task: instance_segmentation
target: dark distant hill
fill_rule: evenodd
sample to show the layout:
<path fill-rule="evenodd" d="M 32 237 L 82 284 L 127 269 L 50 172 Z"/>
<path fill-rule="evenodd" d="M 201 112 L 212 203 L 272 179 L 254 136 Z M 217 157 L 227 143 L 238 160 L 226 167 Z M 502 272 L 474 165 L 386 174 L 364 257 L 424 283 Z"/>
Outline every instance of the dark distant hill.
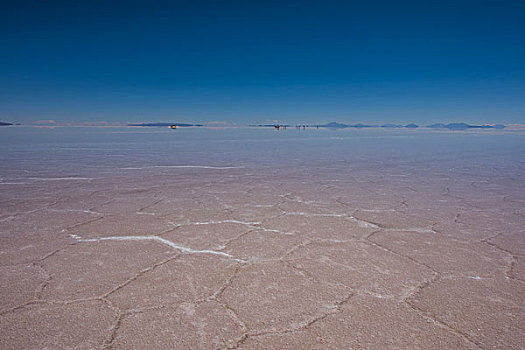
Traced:
<path fill-rule="evenodd" d="M 398 124 L 385 124 L 380 126 L 376 125 L 372 125 L 360 123 L 354 124 L 344 124 L 336 122 L 331 122 L 326 124 L 320 125 L 317 126 L 319 127 L 332 128 L 366 128 L 375 128 L 379 127 L 386 128 L 418 128 L 419 126 L 415 124 L 402 125 Z"/>
<path fill-rule="evenodd" d="M 413 123 L 405 125 L 397 124 L 384 124 L 379 127 L 386 128 L 416 128 L 420 127 L 416 124 Z"/>
<path fill-rule="evenodd" d="M 428 125 L 427 128 L 446 128 L 446 125 L 442 123 L 435 123 L 437 124 Z"/>
<path fill-rule="evenodd" d="M 332 129 L 355 128 L 359 129 L 366 128 L 400 128 L 415 129 L 420 127 L 418 124 L 412 123 L 404 125 L 400 124 L 393 124 L 373 125 L 360 123 L 352 124 L 347 124 L 336 122 L 330 122 L 325 124 L 311 125 L 297 125 L 297 127 L 307 127 L 328 128 Z M 454 130 L 479 129 L 502 129 L 506 127 L 502 124 L 490 125 L 472 125 L 465 123 L 451 123 L 447 124 L 439 123 L 428 125 L 427 128 L 432 128 Z M 258 125 L 249 125 L 256 127 L 275 127 L 277 124 L 260 124 Z M 155 125 L 147 125 L 150 126 L 165 126 L 160 123 L 156 123 Z M 286 127 L 290 125 L 280 124 L 280 127 Z"/>
<path fill-rule="evenodd" d="M 318 127 L 333 128 L 365 128 L 374 127 L 376 126 L 364 124 L 360 123 L 356 124 L 352 124 L 348 125 L 349 124 L 344 124 L 336 122 L 332 122 L 325 124 L 321 125 L 317 125 Z"/>
<path fill-rule="evenodd" d="M 133 126 L 152 127 L 168 127 L 172 125 L 181 126 L 179 127 L 199 126 L 204 126 L 200 124 L 175 123 L 174 122 L 170 123 L 167 123 L 159 122 L 157 123 L 136 123 L 128 124 L 128 126 Z"/>
<path fill-rule="evenodd" d="M 350 126 L 345 124 L 335 122 L 331 122 L 326 124 L 320 125 L 318 125 L 318 127 L 333 128 L 346 128 Z"/>
<path fill-rule="evenodd" d="M 349 127 L 358 128 L 367 128 L 374 127 L 376 126 L 364 124 L 360 123 L 357 124 L 349 125 Z"/>
<path fill-rule="evenodd" d="M 402 128 L 405 126 L 398 124 L 384 124 L 380 126 L 383 128 Z"/>
<path fill-rule="evenodd" d="M 465 123 L 449 123 L 451 124 L 447 124 L 446 127 L 447 128 L 451 130 L 464 130 L 472 127 L 474 127 L 470 125 Z"/>
<path fill-rule="evenodd" d="M 452 123 L 446 124 L 438 123 L 436 124 L 429 125 L 426 127 L 431 128 L 442 128 L 452 130 L 456 130 L 477 129 L 503 129 L 506 127 L 505 126 L 501 124 L 491 125 L 472 125 L 465 123 Z"/>
<path fill-rule="evenodd" d="M 0 120 L 0 126 L 9 126 L 14 124 L 7 122 L 1 122 Z"/>
<path fill-rule="evenodd" d="M 420 127 L 416 124 L 412 123 L 410 124 L 408 124 L 403 127 L 408 128 L 412 128 L 412 129 Z"/>

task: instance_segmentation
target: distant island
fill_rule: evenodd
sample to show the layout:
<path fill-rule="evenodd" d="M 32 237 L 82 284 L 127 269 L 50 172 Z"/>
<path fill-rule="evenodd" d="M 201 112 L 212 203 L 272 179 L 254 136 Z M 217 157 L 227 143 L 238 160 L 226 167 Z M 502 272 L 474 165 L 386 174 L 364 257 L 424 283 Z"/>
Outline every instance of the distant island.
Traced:
<path fill-rule="evenodd" d="M 402 124 L 395 124 L 391 123 L 389 124 L 375 125 L 359 123 L 355 124 L 347 124 L 336 122 L 331 122 L 325 124 L 305 125 L 301 124 L 295 126 L 298 128 L 328 128 L 332 129 L 355 128 L 359 129 L 366 128 L 400 128 L 415 129 L 420 127 L 419 125 L 412 123 L 404 125 Z M 429 125 L 425 128 L 455 130 L 478 129 L 504 129 L 505 125 L 501 124 L 489 125 L 473 125 L 465 123 L 451 123 L 447 124 L 441 123 Z M 291 127 L 287 124 L 259 124 L 257 125 L 249 125 L 253 127 L 267 127 L 282 128 Z"/>
<path fill-rule="evenodd" d="M 285 128 L 287 127 L 291 127 L 291 125 L 287 124 L 259 124 L 253 125 L 253 124 L 248 126 L 253 127 L 281 127 Z"/>
<path fill-rule="evenodd" d="M 397 124 L 372 125 L 359 123 L 355 124 L 345 124 L 334 122 L 333 122 L 321 125 L 316 125 L 317 127 L 330 128 L 375 128 L 379 127 L 384 128 L 418 128 L 419 126 L 413 123 L 405 125 Z"/>
<path fill-rule="evenodd" d="M 173 125 L 175 125 L 178 127 L 187 127 L 196 126 L 200 127 L 205 125 L 200 124 L 196 124 L 178 123 L 173 122 L 169 123 L 159 122 L 157 123 L 135 123 L 127 124 L 127 126 L 132 126 L 151 127 L 169 127 Z"/>
<path fill-rule="evenodd" d="M 440 129 L 455 131 L 459 131 L 475 129 L 488 129 L 499 130 L 507 128 L 502 124 L 492 124 L 474 125 L 461 122 L 457 123 L 437 123 L 424 126 L 420 126 L 414 123 L 406 124 L 402 124 L 390 123 L 379 125 L 359 123 L 353 124 L 346 124 L 333 121 L 325 124 L 299 124 L 295 125 L 275 123 L 276 124 L 252 124 L 247 126 L 252 127 L 259 127 L 281 129 L 286 129 L 289 127 L 294 127 L 298 129 L 315 128 L 341 129 L 350 128 L 360 129 L 373 128 L 398 129 L 415 129 L 419 128 Z M 182 123 L 172 122 L 151 122 L 147 123 L 128 123 L 127 126 L 138 127 L 170 127 L 174 129 L 181 127 L 204 127 L 207 125 L 201 124 Z M 4 121 L 0 121 L 0 126 L 24 125 Z"/>
<path fill-rule="evenodd" d="M 505 125 L 500 124 L 492 125 L 472 125 L 464 123 L 455 123 L 443 124 L 440 123 L 436 124 L 428 125 L 427 128 L 442 128 L 452 130 L 456 130 L 477 129 L 504 129 Z"/>
<path fill-rule="evenodd" d="M 326 124 L 317 124 L 313 125 L 301 124 L 294 126 L 297 128 L 304 128 L 308 127 L 309 128 L 313 127 L 318 128 L 330 128 L 334 129 L 347 128 L 376 128 L 380 127 L 387 128 L 418 128 L 419 126 L 415 124 L 402 125 L 396 124 L 385 124 L 380 126 L 378 125 L 370 125 L 361 123 L 353 124 L 346 124 L 335 122 L 331 122 Z M 293 126 L 288 124 L 259 124 L 255 125 L 248 125 L 254 127 L 274 127 L 278 128 L 282 127 L 284 128 Z"/>

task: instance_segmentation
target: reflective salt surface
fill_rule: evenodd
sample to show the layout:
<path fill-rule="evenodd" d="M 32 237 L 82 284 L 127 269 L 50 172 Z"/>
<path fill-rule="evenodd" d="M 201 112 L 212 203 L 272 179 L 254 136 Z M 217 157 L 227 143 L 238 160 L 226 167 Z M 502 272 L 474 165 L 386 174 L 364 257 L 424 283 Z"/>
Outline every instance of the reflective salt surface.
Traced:
<path fill-rule="evenodd" d="M 67 348 L 150 349 L 185 348 L 299 349 L 522 349 L 525 345 L 525 150 L 525 134 L 511 131 L 445 132 L 419 130 L 227 129 L 85 128 L 36 129 L 11 127 L 0 129 L 0 263 L 1 285 L 0 312 L 1 348 L 18 349 Z"/>

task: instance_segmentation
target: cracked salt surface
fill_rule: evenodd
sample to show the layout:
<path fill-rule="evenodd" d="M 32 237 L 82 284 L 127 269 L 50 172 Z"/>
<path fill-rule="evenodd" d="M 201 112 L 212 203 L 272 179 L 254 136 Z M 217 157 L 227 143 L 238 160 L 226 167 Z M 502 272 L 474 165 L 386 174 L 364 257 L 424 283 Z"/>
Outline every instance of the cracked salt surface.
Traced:
<path fill-rule="evenodd" d="M 359 219 L 351 215 L 342 214 L 326 213 L 319 214 L 319 213 L 292 212 L 287 212 L 283 211 L 283 215 L 293 215 L 309 217 L 338 217 L 347 218 L 357 223 L 360 227 L 367 228 L 379 228 L 379 226 L 371 222 L 369 222 L 365 220 Z"/>
<path fill-rule="evenodd" d="M 15 186 L 2 186 L 0 280 L 10 282 L 1 287 L 0 331 L 5 349 L 75 348 L 82 349 L 179 348 L 212 349 L 521 349 L 525 343 L 525 335 L 520 327 L 525 322 L 524 289 L 523 200 L 525 178 L 523 144 L 517 137 L 506 139 L 502 148 L 494 137 L 449 136 L 437 151 L 427 154 L 430 135 L 391 139 L 356 135 L 337 142 L 337 148 L 327 139 L 297 143 L 281 133 L 269 142 L 267 136 L 249 139 L 244 147 L 223 149 L 225 142 L 211 148 L 205 137 L 185 141 L 190 145 L 185 153 L 168 151 L 181 145 L 167 142 L 147 144 L 147 152 L 131 137 L 125 147 L 120 143 L 95 147 L 79 158 L 75 151 L 84 145 L 64 150 L 41 148 L 1 154 L 0 183 L 21 182 Z M 287 157 L 275 157 L 275 152 L 259 152 L 271 144 L 288 152 Z M 464 145 L 476 145 L 475 152 L 461 152 Z M 211 166 L 217 164 L 244 164 L 239 166 Z M 168 172 L 168 168 L 195 170 Z M 510 143 L 515 151 L 508 153 Z"/>

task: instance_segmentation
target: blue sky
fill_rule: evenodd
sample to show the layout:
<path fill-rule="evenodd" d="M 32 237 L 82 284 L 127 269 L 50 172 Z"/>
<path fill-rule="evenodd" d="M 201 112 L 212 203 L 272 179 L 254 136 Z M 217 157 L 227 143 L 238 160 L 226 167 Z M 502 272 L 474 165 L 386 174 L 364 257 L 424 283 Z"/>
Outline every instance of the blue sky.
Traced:
<path fill-rule="evenodd" d="M 167 121 L 190 122 L 224 121 L 241 124 L 260 123 L 276 120 L 283 122 L 412 122 L 423 123 L 461 121 L 476 123 L 525 123 L 525 1 L 359 1 L 116 1 L 21 1 L 0 4 L 0 46 L 0 120 L 24 122 L 47 119 L 63 122 L 106 121 Z"/>

